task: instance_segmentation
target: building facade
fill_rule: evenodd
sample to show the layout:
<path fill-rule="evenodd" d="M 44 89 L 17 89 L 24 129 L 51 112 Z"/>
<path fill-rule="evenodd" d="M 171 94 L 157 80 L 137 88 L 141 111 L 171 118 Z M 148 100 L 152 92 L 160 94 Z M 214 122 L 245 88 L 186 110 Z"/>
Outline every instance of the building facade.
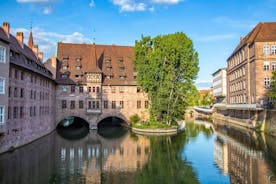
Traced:
<path fill-rule="evenodd" d="M 267 93 L 269 92 L 272 74 L 272 71 L 276 71 L 276 22 L 267 22 L 265 23 L 259 23 L 249 34 L 244 37 L 240 39 L 240 42 L 236 48 L 227 60 L 227 82 L 228 86 L 227 91 L 227 100 L 228 104 L 235 104 L 235 108 L 238 107 L 242 109 L 243 107 L 247 108 L 252 109 L 260 107 L 267 107 L 271 105 L 273 101 L 267 97 Z"/>
<path fill-rule="evenodd" d="M 220 69 L 219 69 L 215 72 L 212 74 L 213 78 L 213 95 L 215 99 L 215 103 L 221 103 L 226 102 L 227 88 L 226 72 L 226 68 L 222 68 Z"/>
<path fill-rule="evenodd" d="M 134 54 L 134 48 L 128 46 L 106 45 L 86 44 L 60 43 L 58 45 L 57 58 L 55 62 L 53 58 L 49 61 L 49 65 L 56 66 L 56 80 L 57 84 L 56 99 L 56 104 L 57 122 L 71 116 L 79 117 L 89 122 L 91 128 L 95 128 L 100 121 L 108 117 L 118 117 L 128 122 L 129 117 L 137 113 L 141 119 L 148 119 L 148 101 L 147 96 L 136 83 L 136 74 L 133 69 L 132 62 Z"/>
<path fill-rule="evenodd" d="M 55 103 L 55 83 L 50 72 L 46 68 L 42 62 L 42 53 L 38 51 L 38 46 L 33 44 L 32 32 L 30 33 L 28 45 L 24 44 L 24 37 L 23 32 L 19 32 L 14 36 L 10 34 L 10 28 L 9 23 L 4 22 L 0 30 L 0 110 L 0 152 L 6 151 L 30 142 L 54 130 L 55 113 L 54 109 Z"/>

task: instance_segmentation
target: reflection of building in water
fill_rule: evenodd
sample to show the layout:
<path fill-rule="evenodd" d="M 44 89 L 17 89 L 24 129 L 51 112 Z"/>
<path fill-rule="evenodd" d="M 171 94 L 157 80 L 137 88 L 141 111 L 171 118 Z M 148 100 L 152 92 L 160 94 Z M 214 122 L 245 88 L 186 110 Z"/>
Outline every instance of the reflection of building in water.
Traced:
<path fill-rule="evenodd" d="M 50 178 L 52 178 L 52 170 L 54 165 L 53 158 L 54 157 L 53 134 L 51 134 L 21 148 L 14 150 L 12 153 L 8 152 L 0 156 L 0 184 L 39 184 L 50 183 Z"/>
<path fill-rule="evenodd" d="M 214 148 L 214 160 L 219 169 L 226 175 L 228 172 L 228 146 L 223 140 L 218 137 L 217 138 L 215 141 Z"/>
<path fill-rule="evenodd" d="M 104 180 L 108 183 L 120 183 L 121 180 L 128 183 L 132 183 L 135 172 L 143 167 L 148 162 L 148 152 L 150 144 L 149 139 L 141 136 L 133 138 L 128 134 L 121 138 L 117 139 L 110 139 L 108 140 L 99 136 L 96 132 L 90 132 L 89 136 L 81 140 L 73 142 L 62 139 L 57 139 L 56 149 L 56 155 L 58 155 L 55 166 L 59 173 L 58 172 L 60 182 L 70 180 L 77 182 L 81 177 L 81 183 L 99 183 Z M 133 177 L 130 176 L 132 172 Z"/>
<path fill-rule="evenodd" d="M 269 167 L 266 162 L 262 153 L 263 152 L 250 148 L 244 144 L 241 143 L 229 136 L 224 133 L 217 132 L 217 139 L 215 145 L 215 161 L 219 168 L 225 173 L 225 168 L 224 164 L 228 163 L 228 167 L 227 167 L 230 180 L 232 184 L 262 184 L 267 183 L 270 172 Z"/>

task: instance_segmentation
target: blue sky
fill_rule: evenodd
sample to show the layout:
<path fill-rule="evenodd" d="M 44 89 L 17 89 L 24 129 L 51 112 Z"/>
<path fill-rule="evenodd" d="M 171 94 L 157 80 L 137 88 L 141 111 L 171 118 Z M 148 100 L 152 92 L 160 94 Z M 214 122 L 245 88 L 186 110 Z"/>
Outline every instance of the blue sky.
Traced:
<path fill-rule="evenodd" d="M 170 0 L 0 0 L 0 17 L 1 23 L 5 21 L 9 22 L 11 26 L 11 30 L 13 34 L 17 31 L 23 31 L 27 42 L 31 23 L 32 21 L 33 32 L 35 44 L 39 44 L 39 49 L 44 52 L 45 59 L 52 55 L 56 55 L 56 43 L 59 41 L 81 43 L 92 43 L 94 39 L 97 44 L 134 45 L 135 41 L 141 38 L 141 35 L 148 35 L 153 37 L 157 35 L 173 33 L 181 31 L 193 40 L 194 46 L 199 54 L 200 70 L 196 83 L 199 88 L 203 88 L 210 87 L 212 78 L 211 74 L 219 68 L 226 66 L 226 60 L 238 43 L 241 36 L 245 36 L 257 23 L 276 21 L 276 0 Z"/>

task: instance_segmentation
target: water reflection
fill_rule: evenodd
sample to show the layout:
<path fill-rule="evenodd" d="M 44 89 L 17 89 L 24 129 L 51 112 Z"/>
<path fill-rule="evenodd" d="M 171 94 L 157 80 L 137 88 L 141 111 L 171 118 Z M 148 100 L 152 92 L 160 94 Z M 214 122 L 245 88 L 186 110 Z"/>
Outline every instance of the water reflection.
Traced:
<path fill-rule="evenodd" d="M 13 152 L 0 155 L 0 183 L 7 184 L 22 184 L 73 183 L 71 184 L 109 183 L 120 184 L 125 183 L 130 184 L 134 183 L 143 184 L 162 183 L 167 184 L 176 183 L 185 183 L 192 184 L 203 183 L 262 184 L 275 182 L 276 145 L 275 138 L 259 135 L 255 133 L 231 128 L 223 124 L 212 124 L 202 120 L 197 120 L 192 123 L 186 124 L 185 131 L 175 136 L 153 136 L 147 137 L 131 133 L 125 129 L 116 128 L 110 129 L 103 129 L 99 131 L 90 131 L 87 135 L 77 139 L 70 140 L 60 136 L 55 132 L 39 140 L 21 148 L 17 149 Z"/>

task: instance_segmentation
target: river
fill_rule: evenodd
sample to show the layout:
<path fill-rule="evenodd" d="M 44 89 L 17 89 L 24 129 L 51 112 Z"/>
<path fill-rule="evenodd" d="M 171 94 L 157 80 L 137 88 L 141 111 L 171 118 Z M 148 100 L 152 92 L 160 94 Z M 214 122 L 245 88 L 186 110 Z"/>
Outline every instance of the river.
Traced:
<path fill-rule="evenodd" d="M 144 136 L 135 134 L 122 127 L 104 127 L 98 131 L 79 131 L 80 135 L 76 136 L 77 130 L 73 135 L 54 132 L 32 143 L 8 153 L 0 155 L 0 184 L 91 184 L 95 183 L 126 184 L 130 184 L 134 183 L 141 184 L 183 184 L 181 183 L 194 184 L 200 183 L 207 184 L 226 184 L 230 183 L 235 184 L 257 184 L 276 183 L 276 143 L 275 138 L 235 128 L 235 129 L 222 124 L 212 124 L 203 120 L 196 120 L 192 123 L 187 123 L 184 131 L 175 136 Z"/>

